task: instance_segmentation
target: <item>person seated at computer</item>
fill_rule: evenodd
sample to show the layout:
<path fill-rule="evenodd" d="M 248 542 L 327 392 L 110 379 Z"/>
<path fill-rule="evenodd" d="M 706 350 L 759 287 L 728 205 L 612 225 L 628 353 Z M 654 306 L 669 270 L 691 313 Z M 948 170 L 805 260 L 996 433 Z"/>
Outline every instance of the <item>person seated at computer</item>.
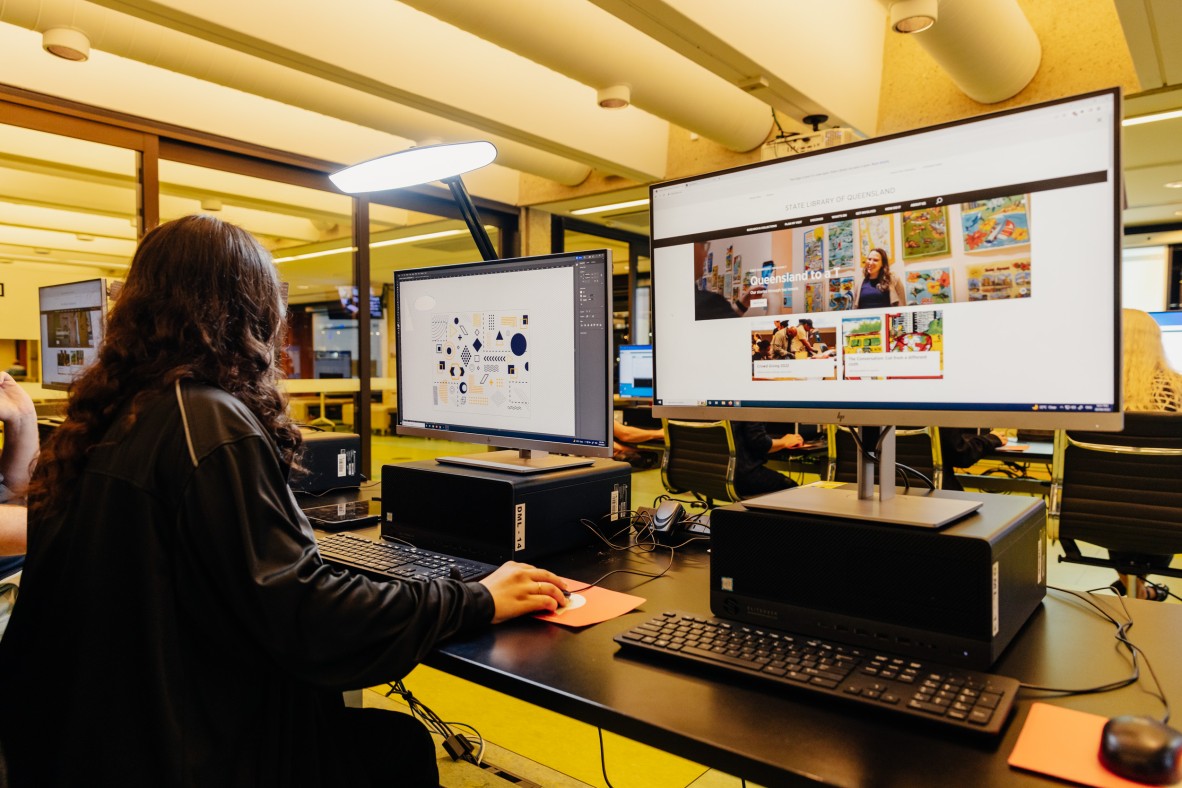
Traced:
<path fill-rule="evenodd" d="M 640 450 L 637 445 L 644 443 L 664 442 L 664 430 L 641 428 L 613 421 L 613 459 L 631 464 L 634 468 L 643 469 L 655 467 L 658 461 L 658 455 Z"/>
<path fill-rule="evenodd" d="M 993 450 L 1008 443 L 1003 430 L 981 431 L 975 429 L 940 427 L 939 434 L 942 462 L 942 489 L 963 491 L 963 487 L 956 476 L 956 468 L 964 469 L 971 467 Z"/>
<path fill-rule="evenodd" d="M 863 277 L 853 305 L 855 309 L 876 308 L 900 305 L 906 303 L 902 279 L 891 273 L 888 254 L 883 248 L 875 248 L 868 253 L 862 269 Z"/>
<path fill-rule="evenodd" d="M 3 446 L 0 450 L 0 579 L 10 576 L 20 569 L 26 548 L 27 534 L 27 511 L 22 501 L 29 481 L 31 467 L 38 449 L 38 435 L 37 418 L 33 403 L 26 391 L 6 372 L 0 372 L 0 422 L 4 425 Z"/>
<path fill-rule="evenodd" d="M 565 604 L 561 580 L 549 571 L 510 561 L 477 584 L 450 579 L 376 581 L 327 565 L 286 481 L 300 445 L 300 432 L 287 417 L 276 366 L 286 312 L 271 257 L 248 232 L 209 216 L 189 216 L 161 225 L 145 235 L 134 256 L 97 360 L 73 383 L 66 420 L 45 443 L 30 484 L 29 543 L 21 596 L 0 646 L 0 737 L 13 785 L 414 785 L 438 785 L 434 745 L 425 727 L 411 716 L 375 709 L 345 709 L 341 692 L 403 677 L 439 642 L 516 616 Z M 64 681 L 76 689 L 46 700 L 45 690 Z"/>
<path fill-rule="evenodd" d="M 801 446 L 804 440 L 797 434 L 789 434 L 776 438 L 770 436 L 765 422 L 754 422 L 732 421 L 731 426 L 736 452 L 735 474 L 734 481 L 736 491 L 742 499 L 796 486 L 795 481 L 765 465 L 771 453 Z"/>

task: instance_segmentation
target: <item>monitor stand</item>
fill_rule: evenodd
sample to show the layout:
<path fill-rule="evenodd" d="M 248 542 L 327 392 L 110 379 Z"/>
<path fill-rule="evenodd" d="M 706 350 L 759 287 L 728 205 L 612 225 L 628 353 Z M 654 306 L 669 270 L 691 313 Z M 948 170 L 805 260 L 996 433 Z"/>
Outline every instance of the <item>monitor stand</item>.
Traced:
<path fill-rule="evenodd" d="M 545 451 L 529 450 L 503 450 L 469 455 L 445 456 L 436 458 L 437 463 L 474 467 L 520 474 L 541 473 L 572 468 L 589 466 L 594 463 L 594 459 L 580 456 L 552 455 Z"/>
<path fill-rule="evenodd" d="M 929 494 L 895 495 L 895 433 L 892 425 L 878 433 L 878 428 L 862 428 L 862 443 L 877 439 L 876 450 L 880 478 L 875 497 L 875 462 L 862 454 L 858 464 L 858 482 L 855 489 L 845 485 L 836 488 L 811 485 L 793 488 L 742 501 L 744 507 L 851 519 L 922 528 L 941 528 L 979 509 L 984 501 L 943 498 Z"/>

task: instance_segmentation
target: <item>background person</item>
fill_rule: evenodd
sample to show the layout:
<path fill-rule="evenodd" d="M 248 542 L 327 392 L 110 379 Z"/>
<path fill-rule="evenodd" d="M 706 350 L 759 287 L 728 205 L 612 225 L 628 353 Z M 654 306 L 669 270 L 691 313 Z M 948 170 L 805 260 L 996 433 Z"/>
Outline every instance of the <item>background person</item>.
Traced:
<path fill-rule="evenodd" d="M 1160 327 L 1150 315 L 1140 310 L 1122 309 L 1123 382 L 1124 410 L 1129 411 L 1151 411 L 1174 412 L 1182 411 L 1182 374 L 1170 367 L 1163 347 Z"/>
<path fill-rule="evenodd" d="M 906 304 L 902 279 L 891 273 L 888 254 L 883 248 L 875 248 L 868 253 L 862 269 L 863 277 L 854 302 L 854 309 L 881 308 Z"/>
<path fill-rule="evenodd" d="M 3 447 L 0 451 L 0 578 L 7 577 L 20 569 L 26 549 L 27 535 L 27 512 L 23 500 L 30 478 L 30 470 L 38 449 L 38 434 L 37 419 L 33 403 L 26 391 L 6 372 L 0 372 L 0 422 L 4 424 Z"/>
<path fill-rule="evenodd" d="M 277 384 L 284 310 L 271 257 L 247 232 L 209 216 L 189 216 L 154 228 L 139 244 L 96 362 L 72 384 L 66 420 L 45 443 L 30 485 L 29 542 L 21 595 L 0 646 L 0 734 L 13 785 L 292 786 L 438 785 L 435 750 L 426 728 L 411 716 L 377 709 L 346 709 L 340 692 L 402 677 L 441 640 L 525 613 L 556 609 L 564 601 L 559 579 L 547 571 L 511 561 L 477 584 L 451 579 L 378 582 L 325 564 L 286 480 L 301 440 Z M 44 690 L 65 679 L 78 689 L 47 699 Z"/>
<path fill-rule="evenodd" d="M 799 434 L 789 434 L 776 438 L 770 436 L 765 422 L 752 422 L 732 421 L 731 426 L 736 450 L 735 489 L 741 498 L 746 498 L 796 486 L 795 482 L 786 476 L 766 466 L 769 454 L 803 445 L 803 440 Z"/>

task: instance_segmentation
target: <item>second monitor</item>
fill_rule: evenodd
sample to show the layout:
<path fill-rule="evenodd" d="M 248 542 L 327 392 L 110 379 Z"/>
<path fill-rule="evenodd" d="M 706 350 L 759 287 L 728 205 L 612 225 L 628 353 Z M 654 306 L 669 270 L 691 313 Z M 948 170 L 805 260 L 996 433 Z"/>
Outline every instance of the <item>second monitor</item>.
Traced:
<path fill-rule="evenodd" d="M 394 280 L 397 349 L 398 433 L 488 445 L 510 450 L 440 458 L 441 462 L 471 464 L 514 472 L 530 472 L 590 463 L 596 457 L 612 456 L 611 253 L 605 249 L 398 271 Z M 553 457 L 550 452 L 575 456 Z"/>

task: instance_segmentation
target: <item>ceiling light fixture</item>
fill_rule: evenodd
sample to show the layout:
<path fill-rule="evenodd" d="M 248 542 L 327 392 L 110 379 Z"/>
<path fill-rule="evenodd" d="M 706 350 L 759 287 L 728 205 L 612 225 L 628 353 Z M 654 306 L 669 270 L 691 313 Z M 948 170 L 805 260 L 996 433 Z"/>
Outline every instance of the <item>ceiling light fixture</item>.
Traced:
<path fill-rule="evenodd" d="M 649 205 L 649 198 L 642 199 L 577 209 L 569 212 L 573 215 L 582 215 L 600 213 L 614 210 Z"/>
<path fill-rule="evenodd" d="M 211 197 L 200 199 L 200 206 L 203 211 L 216 212 L 223 210 L 223 204 L 220 199 Z"/>
<path fill-rule="evenodd" d="M 1178 189 L 1182 189 L 1182 181 L 1172 181 L 1164 184 L 1164 188 Z"/>
<path fill-rule="evenodd" d="M 495 160 L 497 153 L 496 147 L 488 141 L 472 141 L 468 142 L 419 146 L 352 166 L 329 176 L 330 180 L 344 192 L 352 194 L 401 188 L 439 180 L 447 185 L 466 225 L 484 261 L 498 258 L 489 236 L 481 223 L 475 206 L 460 177 L 464 173 L 483 167 Z"/>
<path fill-rule="evenodd" d="M 65 27 L 54 27 L 43 31 L 43 49 L 51 54 L 66 60 L 78 62 L 89 60 L 90 43 L 86 34 L 79 30 Z"/>
<path fill-rule="evenodd" d="M 937 0 L 899 0 L 891 4 L 889 12 L 891 29 L 898 33 L 909 34 L 925 31 L 934 25 L 937 20 Z"/>
<path fill-rule="evenodd" d="M 597 102 L 600 107 L 607 109 L 620 109 L 628 107 L 631 103 L 630 86 L 626 84 L 619 84 L 599 89 L 597 93 Z"/>
<path fill-rule="evenodd" d="M 1150 114 L 1127 118 L 1122 121 L 1122 126 L 1126 127 L 1178 118 L 1182 118 L 1182 109 L 1176 109 Z"/>
<path fill-rule="evenodd" d="M 329 176 L 330 180 L 343 192 L 351 194 L 396 189 L 436 181 L 442 181 L 487 165 L 495 159 L 497 152 L 495 146 L 485 140 L 446 144 L 428 145 L 412 148 L 351 166 Z"/>
<path fill-rule="evenodd" d="M 369 248 L 373 249 L 459 235 L 463 235 L 466 231 L 458 229 L 441 231 L 378 241 L 369 244 Z M 355 252 L 358 247 L 352 246 L 325 250 L 272 259 L 274 263 L 281 263 Z"/>

